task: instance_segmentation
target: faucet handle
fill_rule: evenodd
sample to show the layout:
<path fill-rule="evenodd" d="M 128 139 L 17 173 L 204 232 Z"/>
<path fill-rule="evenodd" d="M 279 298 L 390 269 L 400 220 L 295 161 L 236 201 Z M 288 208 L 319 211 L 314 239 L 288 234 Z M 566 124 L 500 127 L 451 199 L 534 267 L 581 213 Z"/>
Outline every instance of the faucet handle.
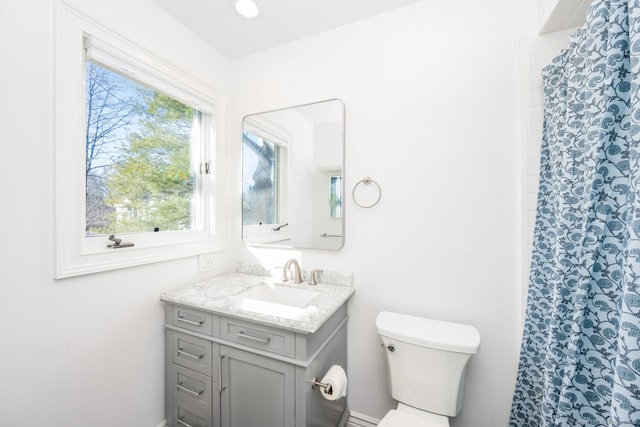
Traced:
<path fill-rule="evenodd" d="M 319 269 L 311 270 L 308 282 L 309 285 L 317 285 L 317 279 L 316 274 L 319 273 L 323 272 L 323 270 Z"/>

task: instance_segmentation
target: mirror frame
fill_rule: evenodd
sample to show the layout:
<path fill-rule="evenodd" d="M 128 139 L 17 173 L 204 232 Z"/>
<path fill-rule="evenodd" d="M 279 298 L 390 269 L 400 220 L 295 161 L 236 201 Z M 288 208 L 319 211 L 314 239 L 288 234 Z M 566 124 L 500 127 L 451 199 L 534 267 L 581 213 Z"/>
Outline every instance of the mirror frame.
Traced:
<path fill-rule="evenodd" d="M 241 193 L 241 238 L 245 245 L 267 248 L 291 249 L 306 250 L 312 250 L 332 252 L 341 250 L 345 244 L 346 218 L 346 181 L 345 177 L 346 167 L 346 107 L 344 101 L 338 98 L 329 99 L 286 107 L 255 113 L 245 115 L 242 119 L 241 124 L 241 132 L 244 133 L 247 119 L 257 116 L 305 107 L 309 107 L 320 104 L 330 102 L 338 102 L 340 106 L 340 121 L 342 125 L 340 131 L 340 140 L 341 170 L 342 180 L 341 184 L 342 194 L 342 214 L 340 218 L 333 218 L 341 221 L 340 228 L 340 242 L 337 247 L 327 248 L 315 247 L 312 245 L 288 245 L 277 242 L 269 243 L 247 240 L 245 238 L 245 229 L 244 222 L 242 218 L 244 210 L 244 195 Z M 241 153 L 241 183 L 244 188 L 244 168 L 242 162 L 243 158 Z M 324 171 L 329 172 L 329 176 L 336 176 L 334 169 Z M 295 197 L 289 196 L 289 202 L 295 201 Z M 314 171 L 316 169 L 321 170 L 321 167 L 314 167 Z M 335 238 L 328 234 L 326 238 Z M 331 182 L 327 182 L 328 189 Z M 327 213 L 329 216 L 329 209 Z"/>

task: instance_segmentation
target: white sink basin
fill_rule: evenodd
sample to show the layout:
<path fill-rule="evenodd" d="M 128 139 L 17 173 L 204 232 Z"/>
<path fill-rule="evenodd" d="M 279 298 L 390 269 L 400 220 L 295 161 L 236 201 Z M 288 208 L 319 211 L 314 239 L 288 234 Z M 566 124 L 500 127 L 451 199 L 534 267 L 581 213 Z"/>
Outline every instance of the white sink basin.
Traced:
<path fill-rule="evenodd" d="M 311 304 L 312 300 L 321 294 L 322 292 L 292 287 L 263 283 L 240 293 L 236 296 L 240 299 L 242 309 L 246 311 L 271 316 L 296 320 L 300 320 L 318 311 L 317 307 Z"/>
<path fill-rule="evenodd" d="M 256 300 L 264 302 L 299 308 L 304 308 L 316 297 L 321 294 L 321 292 L 286 286 L 282 286 L 265 284 L 261 284 L 238 294 L 237 296 L 244 299 Z"/>

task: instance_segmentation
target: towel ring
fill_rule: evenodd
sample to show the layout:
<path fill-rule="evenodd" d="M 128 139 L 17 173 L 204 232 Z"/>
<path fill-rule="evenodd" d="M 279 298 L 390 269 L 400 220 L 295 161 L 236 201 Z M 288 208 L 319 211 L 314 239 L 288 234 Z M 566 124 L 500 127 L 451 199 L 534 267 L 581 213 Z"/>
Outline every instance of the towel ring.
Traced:
<path fill-rule="evenodd" d="M 352 193 L 352 198 L 354 203 L 358 206 L 362 208 L 371 208 L 375 206 L 380 201 L 382 192 L 380 185 L 376 181 L 369 177 L 365 177 L 357 182 L 354 187 Z M 376 200 L 372 203 L 368 205 L 364 205 L 360 203 L 356 200 L 356 191 L 359 185 L 362 184 L 369 185 L 373 183 L 377 187 L 378 195 Z"/>

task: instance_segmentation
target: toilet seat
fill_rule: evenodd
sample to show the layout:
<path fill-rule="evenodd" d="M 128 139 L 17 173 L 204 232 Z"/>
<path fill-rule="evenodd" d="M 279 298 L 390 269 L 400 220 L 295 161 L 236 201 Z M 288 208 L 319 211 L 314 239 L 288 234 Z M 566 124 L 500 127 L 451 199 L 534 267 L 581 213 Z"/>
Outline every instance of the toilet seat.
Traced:
<path fill-rule="evenodd" d="M 441 417 L 443 418 L 442 422 L 414 415 L 406 412 L 400 411 L 394 409 L 388 412 L 378 425 L 378 427 L 449 427 L 448 419 L 445 417 Z"/>

